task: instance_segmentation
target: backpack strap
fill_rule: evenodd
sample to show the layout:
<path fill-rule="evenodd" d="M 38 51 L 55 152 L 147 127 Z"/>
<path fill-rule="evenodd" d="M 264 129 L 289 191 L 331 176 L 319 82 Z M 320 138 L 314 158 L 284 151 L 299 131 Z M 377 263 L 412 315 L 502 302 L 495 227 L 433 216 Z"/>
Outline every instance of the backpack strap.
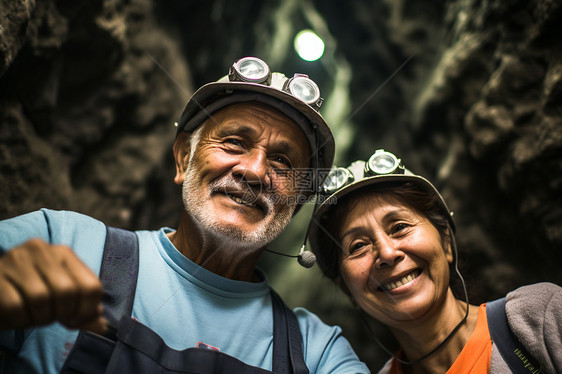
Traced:
<path fill-rule="evenodd" d="M 122 316 L 130 316 L 132 311 L 137 281 L 139 262 L 139 249 L 137 236 L 134 232 L 109 226 L 106 226 L 107 233 L 100 272 L 100 279 L 103 285 L 104 293 L 102 300 L 106 317 L 111 324 L 116 325 Z"/>
<path fill-rule="evenodd" d="M 296 316 L 293 311 L 288 308 L 277 293 L 271 288 L 271 292 L 273 311 L 274 333 L 272 373 L 303 374 L 308 374 L 309 372 L 304 360 L 302 344 L 302 337 Z"/>
<path fill-rule="evenodd" d="M 524 373 L 528 374 L 534 372 L 541 372 L 542 368 L 528 352 L 515 336 L 511 330 L 508 323 L 505 310 L 506 298 L 502 298 L 486 303 L 486 313 L 488 326 L 492 341 L 497 348 L 502 357 L 511 369 L 513 373 Z"/>

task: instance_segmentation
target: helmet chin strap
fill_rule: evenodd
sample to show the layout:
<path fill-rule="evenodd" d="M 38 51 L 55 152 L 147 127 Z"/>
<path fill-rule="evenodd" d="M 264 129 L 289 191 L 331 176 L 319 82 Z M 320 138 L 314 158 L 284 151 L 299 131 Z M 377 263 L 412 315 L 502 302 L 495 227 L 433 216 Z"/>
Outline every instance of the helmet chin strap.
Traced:
<path fill-rule="evenodd" d="M 451 238 L 451 245 L 453 249 L 455 257 L 455 266 L 454 264 L 455 271 L 462 283 L 466 305 L 466 311 L 464 316 L 461 320 L 445 339 L 430 351 L 421 357 L 413 361 L 407 361 L 399 358 L 383 345 L 373 332 L 365 316 L 366 312 L 360 309 L 360 315 L 363 321 L 367 326 L 372 337 L 381 348 L 395 360 L 404 365 L 415 365 L 433 354 L 446 344 L 450 339 L 459 329 L 468 318 L 469 310 L 469 303 L 467 291 L 464 279 L 461 274 L 458 267 L 458 252 L 455 237 L 450 225 L 448 221 L 447 225 Z"/>

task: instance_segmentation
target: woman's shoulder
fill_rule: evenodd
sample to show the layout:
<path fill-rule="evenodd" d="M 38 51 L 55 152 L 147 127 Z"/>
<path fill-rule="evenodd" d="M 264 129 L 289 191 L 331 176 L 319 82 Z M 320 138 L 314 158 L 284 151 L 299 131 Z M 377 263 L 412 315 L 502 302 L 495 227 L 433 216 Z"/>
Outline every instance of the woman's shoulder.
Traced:
<path fill-rule="evenodd" d="M 506 302 L 509 306 L 509 309 L 517 309 L 515 312 L 520 313 L 526 310 L 542 310 L 559 304 L 562 300 L 562 288 L 556 284 L 545 282 L 523 286 L 507 294 L 506 298 Z M 508 309 L 506 306 L 506 312 Z"/>
<path fill-rule="evenodd" d="M 559 319 L 559 312 L 562 308 L 562 288 L 552 283 L 542 282 L 521 287 L 507 294 L 506 299 L 506 313 L 509 323 L 512 328 L 517 328 L 517 326 L 527 326 L 535 329 L 540 327 L 552 320 Z M 542 332 L 542 329 L 534 332 L 536 333 Z"/>
<path fill-rule="evenodd" d="M 554 352 L 562 351 L 562 326 L 560 314 L 562 307 L 562 288 L 552 283 L 538 283 L 518 288 L 506 295 L 506 315 L 511 329 L 520 342 L 528 349 L 530 353 L 548 368 L 558 370 L 562 370 L 562 357 Z"/>

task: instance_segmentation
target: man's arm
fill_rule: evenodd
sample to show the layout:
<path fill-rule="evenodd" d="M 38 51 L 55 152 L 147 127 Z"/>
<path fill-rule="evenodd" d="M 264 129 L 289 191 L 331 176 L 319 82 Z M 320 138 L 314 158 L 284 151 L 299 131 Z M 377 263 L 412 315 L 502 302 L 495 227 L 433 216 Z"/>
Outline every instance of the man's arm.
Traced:
<path fill-rule="evenodd" d="M 103 309 L 101 302 L 102 286 L 98 278 L 75 254 L 69 247 L 61 245 L 51 245 L 40 239 L 32 239 L 5 253 L 0 259 L 0 329 L 24 328 L 43 325 L 58 321 L 70 328 L 78 328 L 100 333 L 105 331 L 106 322 L 102 315 Z"/>
<path fill-rule="evenodd" d="M 96 249 L 104 242 L 105 226 L 101 222 L 73 212 L 41 210 L 0 222 L 0 330 L 4 330 L 44 325 L 58 320 L 67 327 L 87 329 L 96 332 L 103 332 L 105 328 L 105 321 L 102 316 L 102 307 L 101 302 L 102 288 L 101 283 L 95 274 L 102 256 Z M 75 244 L 81 248 L 81 255 L 71 249 Z"/>

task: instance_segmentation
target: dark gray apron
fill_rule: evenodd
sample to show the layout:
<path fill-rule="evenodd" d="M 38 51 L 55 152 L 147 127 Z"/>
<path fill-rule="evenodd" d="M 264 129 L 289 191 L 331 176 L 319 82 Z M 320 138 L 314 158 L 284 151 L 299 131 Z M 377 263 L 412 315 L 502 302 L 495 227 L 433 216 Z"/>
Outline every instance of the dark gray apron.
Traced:
<path fill-rule="evenodd" d="M 263 373 L 309 373 L 303 358 L 302 339 L 296 317 L 275 292 L 271 290 L 274 329 L 273 340 L 273 356 L 272 371 L 248 365 L 233 357 L 213 349 L 199 348 L 190 348 L 180 351 L 171 348 L 151 329 L 130 317 L 132 310 L 138 272 L 138 240 L 134 232 L 108 227 L 100 275 L 105 292 L 103 301 L 106 317 L 113 327 L 105 337 L 88 332 L 81 331 L 60 373 L 188 373 L 207 374 L 238 373 L 242 374 Z"/>

